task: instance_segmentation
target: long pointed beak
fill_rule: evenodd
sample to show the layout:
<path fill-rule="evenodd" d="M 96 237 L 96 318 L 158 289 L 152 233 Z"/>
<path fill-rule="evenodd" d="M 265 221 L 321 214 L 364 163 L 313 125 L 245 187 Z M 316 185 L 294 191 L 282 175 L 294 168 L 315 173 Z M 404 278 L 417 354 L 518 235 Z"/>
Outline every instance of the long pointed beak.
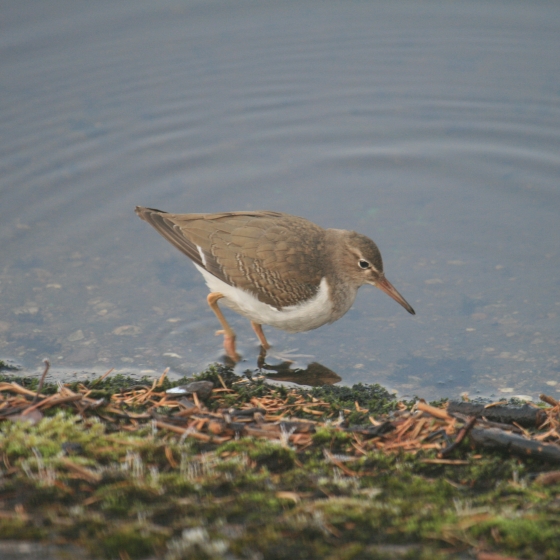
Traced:
<path fill-rule="evenodd" d="M 410 314 L 415 315 L 415 311 L 405 299 L 393 286 L 384 276 L 376 281 L 374 285 L 392 298 L 407 310 Z"/>

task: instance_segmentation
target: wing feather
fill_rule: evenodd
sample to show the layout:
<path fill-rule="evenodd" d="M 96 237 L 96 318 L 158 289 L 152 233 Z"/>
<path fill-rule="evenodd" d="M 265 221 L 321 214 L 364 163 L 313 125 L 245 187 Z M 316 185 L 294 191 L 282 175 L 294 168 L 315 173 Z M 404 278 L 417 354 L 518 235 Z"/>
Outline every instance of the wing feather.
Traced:
<path fill-rule="evenodd" d="M 170 214 L 154 209 L 136 207 L 137 214 L 156 229 L 159 233 L 198 265 L 220 279 L 252 294 L 261 301 L 278 308 L 294 305 L 315 295 L 325 274 L 324 265 L 318 256 L 324 249 L 324 229 L 302 218 L 269 211 L 247 212 L 234 212 L 211 214 Z"/>

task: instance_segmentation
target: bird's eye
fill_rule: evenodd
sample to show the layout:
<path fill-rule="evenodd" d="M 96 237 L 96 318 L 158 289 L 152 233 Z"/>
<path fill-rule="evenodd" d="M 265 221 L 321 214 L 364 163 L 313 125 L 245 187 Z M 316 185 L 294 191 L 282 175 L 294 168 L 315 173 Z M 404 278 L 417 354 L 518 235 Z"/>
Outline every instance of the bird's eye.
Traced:
<path fill-rule="evenodd" d="M 368 261 L 361 259 L 360 259 L 358 264 L 361 269 L 366 269 L 370 267 L 370 263 Z"/>

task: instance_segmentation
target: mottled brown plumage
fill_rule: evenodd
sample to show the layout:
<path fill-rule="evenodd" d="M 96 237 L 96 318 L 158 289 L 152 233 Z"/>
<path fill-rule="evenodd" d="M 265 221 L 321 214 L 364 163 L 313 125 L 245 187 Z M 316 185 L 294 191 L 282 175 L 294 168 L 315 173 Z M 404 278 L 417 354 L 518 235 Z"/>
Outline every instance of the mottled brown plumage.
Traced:
<path fill-rule="evenodd" d="M 326 270 L 319 257 L 324 251 L 325 230 L 302 218 L 275 212 L 234 212 L 210 214 L 172 214 L 150 209 L 141 209 L 139 215 L 192 260 L 223 281 L 253 294 L 260 301 L 278 308 L 294 305 L 315 295 Z M 197 246 L 204 252 L 204 264 Z"/>

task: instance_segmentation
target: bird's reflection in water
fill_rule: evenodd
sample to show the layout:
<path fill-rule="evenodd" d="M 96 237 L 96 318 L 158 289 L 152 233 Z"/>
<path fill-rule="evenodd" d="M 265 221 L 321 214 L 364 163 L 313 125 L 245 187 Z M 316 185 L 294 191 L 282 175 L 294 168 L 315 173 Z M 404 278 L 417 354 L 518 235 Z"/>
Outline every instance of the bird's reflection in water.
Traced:
<path fill-rule="evenodd" d="M 261 351 L 257 363 L 259 370 L 265 374 L 268 379 L 295 383 L 301 385 L 315 386 L 332 385 L 341 381 L 341 377 L 331 370 L 317 362 L 312 362 L 303 367 L 289 358 L 301 358 L 305 356 L 285 355 L 278 356 L 282 361 L 276 364 L 267 363 L 267 353 L 265 349 L 261 347 Z M 273 353 L 270 357 L 275 357 Z"/>
<path fill-rule="evenodd" d="M 265 375 L 267 379 L 310 386 L 333 385 L 343 380 L 338 374 L 317 362 L 307 362 L 314 357 L 309 355 L 296 354 L 291 351 L 281 353 L 267 352 L 261 345 L 259 355 L 257 359 L 257 370 L 248 369 L 246 360 L 235 361 L 225 354 L 221 359 L 225 365 L 232 368 L 239 375 L 247 375 L 258 374 Z"/>
<path fill-rule="evenodd" d="M 316 362 L 312 362 L 304 369 L 297 367 L 294 368 L 294 364 L 290 362 L 284 362 L 277 365 L 272 365 L 264 364 L 262 369 L 268 379 L 279 381 L 285 381 L 302 385 L 314 386 L 331 385 L 335 384 L 341 381 L 341 377 L 331 370 Z M 273 371 L 277 373 L 267 373 Z"/>

